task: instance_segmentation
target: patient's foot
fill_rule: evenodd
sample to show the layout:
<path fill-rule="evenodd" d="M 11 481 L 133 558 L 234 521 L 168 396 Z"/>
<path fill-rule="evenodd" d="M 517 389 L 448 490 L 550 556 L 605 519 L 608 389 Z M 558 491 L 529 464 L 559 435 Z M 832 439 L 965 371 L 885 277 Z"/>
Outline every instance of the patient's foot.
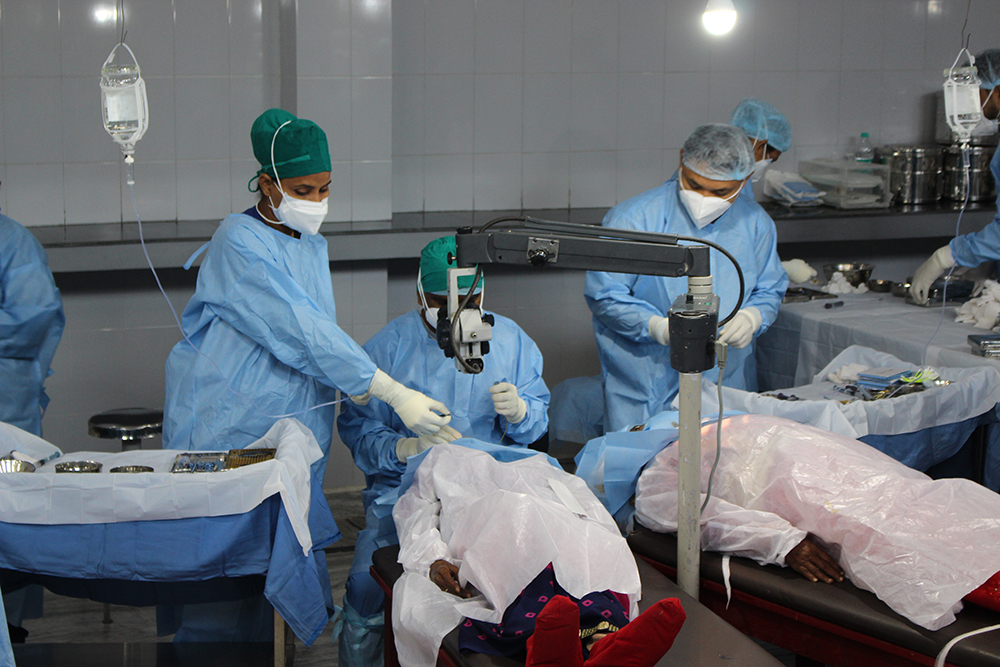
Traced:
<path fill-rule="evenodd" d="M 583 663 L 580 635 L 580 615 L 578 605 L 566 596 L 555 596 L 549 601 L 538 615 L 534 632 L 527 642 L 527 652 L 526 667 L 582 667 Z"/>
<path fill-rule="evenodd" d="M 678 598 L 671 598 L 659 601 L 623 628 L 597 642 L 591 650 L 589 659 L 584 663 L 585 667 L 653 667 L 670 648 L 687 617 Z"/>

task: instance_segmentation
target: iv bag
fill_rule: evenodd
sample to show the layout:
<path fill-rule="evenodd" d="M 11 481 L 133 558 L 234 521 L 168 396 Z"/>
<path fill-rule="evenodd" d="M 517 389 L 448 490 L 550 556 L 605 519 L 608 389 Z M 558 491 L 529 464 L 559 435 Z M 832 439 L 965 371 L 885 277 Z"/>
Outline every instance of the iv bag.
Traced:
<path fill-rule="evenodd" d="M 135 144 L 144 134 L 148 126 L 148 110 L 145 83 L 141 76 L 139 67 L 133 53 L 127 45 L 122 42 L 113 48 L 102 68 L 100 85 L 102 96 L 103 118 L 106 131 L 111 135 L 112 139 L 122 147 L 122 151 L 127 157 L 133 153 Z M 114 61 L 120 47 L 124 47 L 131 58 L 131 62 Z"/>
<path fill-rule="evenodd" d="M 982 116 L 979 90 L 980 83 L 974 63 L 974 59 L 970 55 L 970 67 L 953 67 L 944 71 L 945 80 L 944 85 L 945 119 L 951 129 L 964 141 L 968 141 L 973 130 L 979 122 Z"/>

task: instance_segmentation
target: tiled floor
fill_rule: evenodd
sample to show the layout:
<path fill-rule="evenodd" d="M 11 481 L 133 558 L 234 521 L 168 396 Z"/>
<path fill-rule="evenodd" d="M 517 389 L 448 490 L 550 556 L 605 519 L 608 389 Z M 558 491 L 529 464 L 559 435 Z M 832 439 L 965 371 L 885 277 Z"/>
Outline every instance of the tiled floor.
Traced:
<path fill-rule="evenodd" d="M 104 605 L 92 601 L 58 596 L 46 591 L 44 601 L 44 614 L 42 618 L 24 620 L 24 626 L 30 632 L 26 646 L 51 643 L 66 644 L 116 644 L 127 650 L 127 644 L 140 644 L 171 641 L 171 636 L 156 637 L 155 607 L 141 608 L 111 605 L 112 624 L 103 624 Z M 343 534 L 343 538 L 327 549 L 327 559 L 335 603 L 340 604 L 351 563 L 357 534 L 364 522 L 360 491 L 327 494 L 334 515 Z M 309 648 L 296 638 L 295 667 L 334 667 L 338 666 L 337 649 L 331 639 L 331 626 Z M 52 661 L 60 659 L 54 655 L 31 652 L 17 658 L 19 667 L 36 667 L 70 663 Z M 230 652 L 224 653 L 211 662 L 216 667 L 242 666 L 248 664 L 244 656 Z M 132 649 L 150 652 L 150 647 Z M 146 664 L 144 660 L 134 664 Z"/>

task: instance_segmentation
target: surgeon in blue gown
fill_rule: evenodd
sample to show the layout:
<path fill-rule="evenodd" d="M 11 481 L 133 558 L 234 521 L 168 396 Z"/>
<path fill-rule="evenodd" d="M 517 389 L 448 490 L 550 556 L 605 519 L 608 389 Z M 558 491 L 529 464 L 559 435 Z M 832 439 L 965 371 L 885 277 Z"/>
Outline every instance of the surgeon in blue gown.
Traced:
<path fill-rule="evenodd" d="M 166 363 L 166 397 L 163 431 L 164 448 L 191 450 L 222 450 L 245 447 L 264 435 L 279 417 L 294 416 L 314 433 L 324 456 L 313 465 L 310 524 L 315 549 L 320 549 L 340 536 L 321 491 L 332 435 L 337 389 L 361 403 L 375 396 L 386 402 L 415 433 L 431 436 L 449 422 L 448 407 L 393 380 L 337 325 L 326 238 L 317 234 L 327 212 L 331 164 L 326 134 L 314 123 L 276 108 L 259 115 L 251 129 L 252 148 L 261 167 L 255 176 L 261 195 L 257 205 L 223 220 L 209 244 L 198 274 L 196 291 L 183 313 L 184 340 L 175 345 Z M 175 641 L 267 640 L 271 624 L 258 628 L 238 616 L 262 618 L 258 609 L 248 614 L 245 605 L 227 614 L 217 607 L 194 620 L 201 605 L 185 607 L 182 619 L 162 619 L 161 635 L 181 621 Z"/>
<path fill-rule="evenodd" d="M 698 127 L 684 143 L 679 172 L 664 184 L 621 203 L 609 210 L 602 224 L 606 227 L 682 235 L 710 240 L 727 249 L 738 261 L 745 280 L 745 298 L 734 318 L 721 329 L 720 340 L 730 345 L 723 384 L 747 390 L 756 390 L 754 339 L 774 321 L 789 281 L 776 253 L 776 231 L 772 219 L 754 202 L 738 195 L 752 173 L 754 161 L 750 142 L 743 131 L 730 125 L 712 124 Z M 610 432 L 641 423 L 667 408 L 678 391 L 678 373 L 671 367 L 667 313 L 676 296 L 687 293 L 687 279 L 603 272 L 587 272 L 585 295 L 590 309 L 605 382 L 605 431 Z M 714 249 L 710 252 L 714 292 L 720 296 L 720 320 L 736 306 L 740 287 L 735 269 L 730 261 Z M 705 372 L 706 377 L 717 382 L 718 369 Z"/>
<path fill-rule="evenodd" d="M 50 399 L 43 388 L 45 380 L 52 372 L 50 367 L 63 332 L 65 321 L 61 296 L 48 266 L 46 253 L 34 236 L 20 224 L 0 213 L 0 383 L 0 421 L 6 422 L 38 436 L 42 436 L 42 417 Z M 41 587 L 29 586 L 2 596 L 16 641 L 23 642 L 27 632 L 20 627 L 24 618 L 41 616 Z"/>
<path fill-rule="evenodd" d="M 792 133 L 791 126 L 786 117 L 768 102 L 754 98 L 743 98 L 733 112 L 730 124 L 743 130 L 751 141 L 755 160 L 751 180 L 752 184 L 758 182 L 763 176 L 769 165 L 777 161 L 782 153 L 787 151 L 791 148 Z M 740 196 L 753 200 L 755 195 L 750 183 L 740 190 Z"/>
<path fill-rule="evenodd" d="M 1000 260 L 1000 198 L 998 198 L 998 212 L 993 220 L 980 231 L 956 237 L 946 246 L 940 248 L 915 272 L 910 291 L 915 301 L 922 304 L 927 303 L 929 290 L 934 281 L 953 267 L 976 267 L 986 262 Z M 980 98 L 985 123 L 992 125 L 992 131 L 996 133 L 996 122 L 1000 115 L 1000 49 L 991 49 L 977 55 L 975 64 L 980 81 Z M 995 184 L 1000 184 L 1000 148 L 994 154 L 990 167 Z"/>
<path fill-rule="evenodd" d="M 392 321 L 363 346 L 374 361 L 405 385 L 441 400 L 451 407 L 452 421 L 435 436 L 418 438 L 382 401 L 373 400 L 365 406 L 345 404 L 338 420 L 338 432 L 367 478 L 363 499 L 366 510 L 366 527 L 359 535 L 344 601 L 345 618 L 339 652 L 340 663 L 349 667 L 381 663 L 382 613 L 383 593 L 369 574 L 372 554 L 377 547 L 396 542 L 390 506 L 375 502 L 399 486 L 408 457 L 462 436 L 523 449 L 547 433 L 549 392 L 542 378 L 543 358 L 537 346 L 511 319 L 495 314 L 489 353 L 484 356 L 484 371 L 474 375 L 461 373 L 437 345 L 435 334 L 438 308 L 446 308 L 447 268 L 454 265 L 455 239 L 451 236 L 432 241 L 421 253 L 416 309 Z M 469 290 L 473 276 L 459 278 L 459 289 Z M 480 303 L 481 291 L 472 302 Z"/>
<path fill-rule="evenodd" d="M 0 376 L 3 380 L 3 389 L 0 393 L 0 420 L 41 437 L 42 416 L 50 400 L 44 390 L 44 381 L 51 372 L 50 367 L 63 332 L 65 321 L 61 297 L 48 266 L 46 253 L 40 244 L 28 230 L 7 216 L 0 214 Z"/>

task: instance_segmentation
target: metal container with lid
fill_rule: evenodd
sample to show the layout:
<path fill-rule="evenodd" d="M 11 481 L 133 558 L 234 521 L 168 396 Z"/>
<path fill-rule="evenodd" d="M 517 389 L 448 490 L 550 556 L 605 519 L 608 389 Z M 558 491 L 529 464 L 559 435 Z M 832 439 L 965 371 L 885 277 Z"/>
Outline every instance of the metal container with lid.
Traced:
<path fill-rule="evenodd" d="M 969 146 L 969 201 L 989 200 L 996 197 L 996 185 L 990 169 L 990 163 L 996 148 L 991 146 L 974 146 Z M 965 200 L 966 182 L 961 145 L 950 145 L 945 148 L 942 177 L 944 198 L 959 201 Z"/>
<path fill-rule="evenodd" d="M 942 167 L 944 150 L 939 146 L 888 145 L 876 147 L 874 161 L 890 166 L 890 189 L 894 196 L 896 203 L 911 204 L 930 203 L 938 200 L 941 196 L 941 183 L 940 174 Z"/>

